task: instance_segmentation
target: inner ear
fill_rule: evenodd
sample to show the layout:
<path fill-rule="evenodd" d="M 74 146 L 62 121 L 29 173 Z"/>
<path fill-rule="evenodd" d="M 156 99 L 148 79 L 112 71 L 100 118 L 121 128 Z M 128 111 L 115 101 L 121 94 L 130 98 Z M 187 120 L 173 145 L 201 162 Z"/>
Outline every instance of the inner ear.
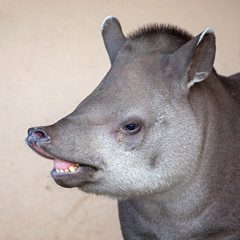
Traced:
<path fill-rule="evenodd" d="M 204 80 L 208 77 L 212 70 L 215 56 L 215 37 L 213 29 L 207 28 L 206 30 L 194 38 L 190 40 L 176 51 L 172 54 L 168 56 L 167 60 L 166 73 L 171 77 L 173 84 L 182 90 L 182 91 L 186 92 L 196 83 L 200 82 Z"/>
<path fill-rule="evenodd" d="M 188 76 L 188 82 L 187 84 L 188 88 L 192 87 L 194 84 L 200 82 L 204 80 L 209 76 L 212 71 L 214 61 L 215 57 L 215 37 L 213 29 L 209 28 L 208 28 L 200 35 L 195 52 L 193 56 L 189 67 Z"/>

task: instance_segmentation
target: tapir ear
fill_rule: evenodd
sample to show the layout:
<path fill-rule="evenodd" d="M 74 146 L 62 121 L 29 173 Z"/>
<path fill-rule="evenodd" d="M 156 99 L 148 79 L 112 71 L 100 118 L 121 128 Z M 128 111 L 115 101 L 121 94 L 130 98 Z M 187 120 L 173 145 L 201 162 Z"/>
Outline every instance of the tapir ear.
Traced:
<path fill-rule="evenodd" d="M 109 56 L 111 63 L 111 65 L 114 61 L 120 48 L 122 47 L 126 40 L 126 39 L 122 31 L 121 26 L 117 18 L 116 18 L 112 16 L 108 16 L 110 17 L 106 17 L 102 24 L 102 34 L 105 46 Z"/>
<path fill-rule="evenodd" d="M 197 36 L 188 42 L 180 48 L 174 53 L 170 55 L 169 60 L 169 68 L 171 72 L 170 75 L 174 77 L 174 81 L 180 81 L 181 88 L 184 90 L 188 90 L 190 88 L 196 83 L 200 82 L 204 80 L 208 77 L 212 70 L 215 56 L 215 38 L 214 31 L 212 28 L 208 28 Z"/>

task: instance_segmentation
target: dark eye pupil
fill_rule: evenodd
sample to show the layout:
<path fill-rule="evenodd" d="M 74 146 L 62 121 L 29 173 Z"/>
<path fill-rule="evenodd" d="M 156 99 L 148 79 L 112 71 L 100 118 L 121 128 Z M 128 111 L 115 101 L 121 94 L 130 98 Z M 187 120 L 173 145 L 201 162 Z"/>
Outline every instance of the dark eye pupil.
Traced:
<path fill-rule="evenodd" d="M 131 131 L 132 131 L 138 128 L 138 125 L 136 124 L 129 124 L 125 126 L 126 130 Z"/>

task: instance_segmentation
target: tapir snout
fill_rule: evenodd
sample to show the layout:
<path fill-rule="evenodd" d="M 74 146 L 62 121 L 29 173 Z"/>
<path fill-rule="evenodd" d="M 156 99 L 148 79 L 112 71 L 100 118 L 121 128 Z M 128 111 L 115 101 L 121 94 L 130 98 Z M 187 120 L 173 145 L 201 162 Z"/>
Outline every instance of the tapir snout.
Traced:
<path fill-rule="evenodd" d="M 28 131 L 28 135 L 25 141 L 30 147 L 38 153 L 46 157 L 52 158 L 51 157 L 51 156 L 43 151 L 39 146 L 39 143 L 48 143 L 52 140 L 51 139 L 43 129 L 39 128 L 29 128 Z"/>
<path fill-rule="evenodd" d="M 28 143 L 32 145 L 32 144 L 36 144 L 38 142 L 50 142 L 51 139 L 43 129 L 37 128 L 32 128 L 28 129 L 28 136 L 26 140 L 27 142 Z"/>
<path fill-rule="evenodd" d="M 82 164 L 71 161 L 67 161 L 59 158 L 58 154 L 54 155 L 50 154 L 51 150 L 45 150 L 49 145 L 55 149 L 61 149 L 61 145 L 56 147 L 51 144 L 51 137 L 47 133 L 47 131 L 41 128 L 30 128 L 28 131 L 28 136 L 26 139 L 27 144 L 35 151 L 41 155 L 54 161 L 54 168 L 51 173 L 52 176 L 56 182 L 60 185 L 64 187 L 80 187 L 84 185 L 85 181 L 90 182 L 93 177 L 93 173 L 100 169 L 95 166 L 91 165 L 90 162 L 86 163 L 85 164 L 83 160 L 81 163 Z M 46 128 L 49 130 L 49 127 Z"/>

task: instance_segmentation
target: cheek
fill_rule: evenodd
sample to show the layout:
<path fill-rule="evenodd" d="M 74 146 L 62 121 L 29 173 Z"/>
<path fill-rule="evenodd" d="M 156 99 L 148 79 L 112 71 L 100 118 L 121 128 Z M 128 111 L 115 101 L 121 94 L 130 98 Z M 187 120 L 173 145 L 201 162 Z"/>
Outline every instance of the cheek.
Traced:
<path fill-rule="evenodd" d="M 120 134 L 120 138 L 118 139 L 118 143 L 122 146 L 125 151 L 128 151 L 139 150 L 143 147 L 144 143 L 144 134 L 143 132 L 139 132 L 139 133 L 131 135 L 126 133 L 124 133 Z"/>
<path fill-rule="evenodd" d="M 175 169 L 175 170 L 184 172 L 185 170 L 193 168 L 197 161 L 200 149 L 201 141 L 201 134 L 198 128 L 192 122 L 193 127 L 191 127 L 191 124 L 188 124 L 179 123 L 178 125 L 172 126 L 165 131 L 161 143 L 162 156 L 163 164 L 169 168 Z M 187 123 L 191 122 L 186 120 L 185 122 Z"/>
<path fill-rule="evenodd" d="M 122 149 L 120 150 L 124 149 L 124 151 L 129 151 L 133 150 L 137 148 L 142 144 L 144 136 L 144 131 L 139 131 L 138 133 L 134 134 L 130 134 L 124 131 L 123 128 L 121 128 L 117 130 L 109 130 L 105 135 L 109 142 L 112 142 L 113 145 L 117 144 L 118 148 Z"/>

